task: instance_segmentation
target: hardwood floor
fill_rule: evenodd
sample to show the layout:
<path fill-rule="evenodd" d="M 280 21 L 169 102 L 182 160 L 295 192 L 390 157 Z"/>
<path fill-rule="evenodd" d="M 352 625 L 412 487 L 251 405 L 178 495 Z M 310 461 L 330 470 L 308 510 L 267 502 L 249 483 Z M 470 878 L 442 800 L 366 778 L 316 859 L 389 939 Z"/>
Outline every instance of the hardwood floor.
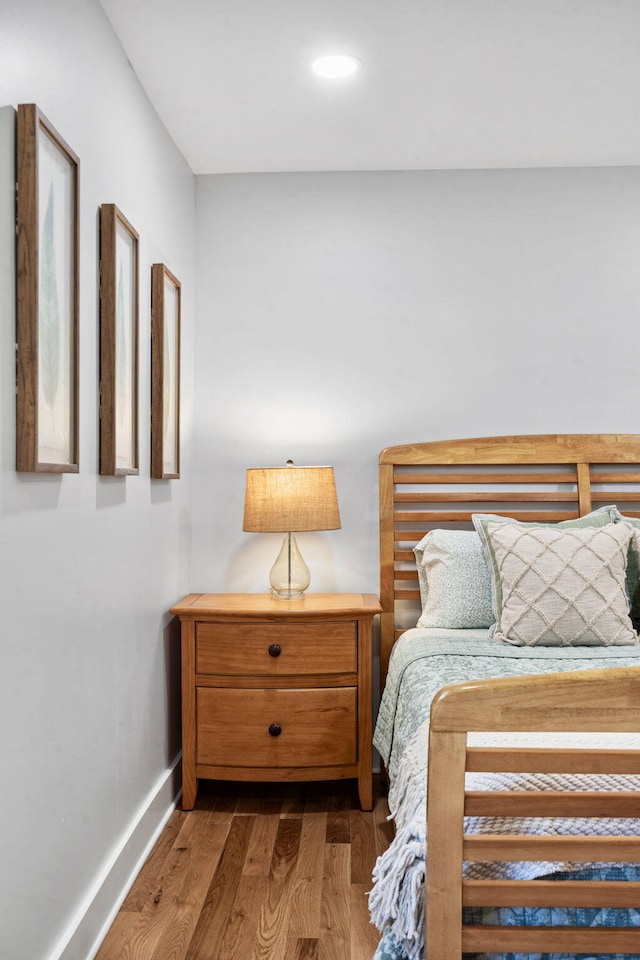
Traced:
<path fill-rule="evenodd" d="M 201 782 L 196 807 L 191 812 L 175 811 L 137 878 L 95 960 L 371 960 L 379 935 L 369 921 L 366 894 L 370 889 L 373 864 L 392 839 L 383 777 L 374 782 L 374 810 L 367 813 L 360 811 L 355 781 L 301 784 L 253 784 Z"/>

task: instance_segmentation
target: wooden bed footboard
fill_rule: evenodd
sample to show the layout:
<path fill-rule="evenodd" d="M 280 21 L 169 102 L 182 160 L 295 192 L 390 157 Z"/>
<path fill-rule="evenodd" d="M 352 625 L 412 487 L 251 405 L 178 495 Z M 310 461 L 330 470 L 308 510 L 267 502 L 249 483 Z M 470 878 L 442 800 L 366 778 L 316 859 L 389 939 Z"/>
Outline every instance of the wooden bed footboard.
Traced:
<path fill-rule="evenodd" d="M 468 747 L 467 734 L 472 731 L 573 732 L 636 732 L 640 730 L 640 667 L 582 670 L 581 671 L 460 683 L 445 687 L 435 696 L 431 709 L 427 811 L 426 960 L 458 960 L 463 953 L 503 951 L 640 954 L 640 929 L 601 927 L 534 927 L 463 925 L 462 906 L 505 906 L 640 907 L 640 882 L 572 881 L 463 880 L 462 861 L 552 861 L 629 863 L 640 861 L 639 836 L 553 836 L 464 834 L 464 816 L 613 817 L 640 819 L 640 794 L 628 792 L 522 792 L 504 791 L 476 792 L 464 790 L 466 771 L 640 774 L 640 750 L 553 749 Z"/>

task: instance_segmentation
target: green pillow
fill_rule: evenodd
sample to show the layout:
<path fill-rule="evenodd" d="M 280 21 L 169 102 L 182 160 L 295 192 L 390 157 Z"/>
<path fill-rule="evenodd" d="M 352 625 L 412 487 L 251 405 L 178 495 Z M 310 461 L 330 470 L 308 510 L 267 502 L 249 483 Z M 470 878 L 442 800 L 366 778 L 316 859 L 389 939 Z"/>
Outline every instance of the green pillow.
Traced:
<path fill-rule="evenodd" d="M 494 621 L 492 613 L 491 582 L 481 542 L 476 531 L 449 530 L 437 528 L 428 533 L 414 548 L 422 603 L 422 612 L 417 627 L 438 627 L 457 629 L 489 627 Z"/>
<path fill-rule="evenodd" d="M 628 556 L 627 573 L 627 586 L 631 609 L 630 614 L 632 622 L 636 630 L 640 631 L 640 531 L 632 538 Z M 640 519 L 626 516 L 622 514 L 616 509 L 615 521 L 628 523 L 636 532 L 640 530 Z"/>

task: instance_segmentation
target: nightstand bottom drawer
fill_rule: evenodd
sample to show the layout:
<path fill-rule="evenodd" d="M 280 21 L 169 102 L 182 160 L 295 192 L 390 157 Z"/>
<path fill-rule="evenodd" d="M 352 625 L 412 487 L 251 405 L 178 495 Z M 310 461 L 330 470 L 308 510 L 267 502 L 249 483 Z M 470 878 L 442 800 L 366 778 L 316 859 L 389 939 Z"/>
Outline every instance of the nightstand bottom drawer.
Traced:
<path fill-rule="evenodd" d="M 198 687 L 197 694 L 196 762 L 202 764 L 253 767 L 314 767 L 357 763 L 357 689 L 353 687 L 281 690 L 209 688 Z"/>

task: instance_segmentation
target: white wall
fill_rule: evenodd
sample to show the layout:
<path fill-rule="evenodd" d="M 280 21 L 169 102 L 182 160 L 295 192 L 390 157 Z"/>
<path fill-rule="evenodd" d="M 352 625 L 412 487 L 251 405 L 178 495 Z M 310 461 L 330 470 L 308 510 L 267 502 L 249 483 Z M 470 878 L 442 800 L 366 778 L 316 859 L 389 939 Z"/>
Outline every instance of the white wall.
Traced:
<path fill-rule="evenodd" d="M 190 589 L 194 247 L 194 178 L 145 97 L 97 0 L 4 0 L 0 6 L 0 578 L 0 728 L 2 732 L 0 915 L 1 960 L 84 960 L 125 881 L 169 809 L 177 787 L 172 771 L 179 752 L 178 648 L 168 629 L 168 607 Z M 14 108 L 21 102 L 36 102 L 81 158 L 80 475 L 45 476 L 15 473 L 14 329 Z M 99 204 L 114 201 L 140 233 L 140 466 L 139 477 L 102 478 L 97 475 L 98 451 L 97 387 L 98 379 L 97 231 Z M 149 481 L 150 347 L 150 264 L 164 261 L 183 283 L 183 480 Z"/>
<path fill-rule="evenodd" d="M 334 464 L 343 519 L 342 531 L 300 535 L 299 541 L 312 573 L 312 590 L 378 590 L 377 456 L 384 446 L 433 439 L 521 433 L 638 431 L 640 340 L 640 169 L 634 168 L 545 170 L 253 175 L 197 177 L 197 322 L 193 590 L 265 590 L 279 536 L 241 533 L 245 468 L 295 462 Z"/>

